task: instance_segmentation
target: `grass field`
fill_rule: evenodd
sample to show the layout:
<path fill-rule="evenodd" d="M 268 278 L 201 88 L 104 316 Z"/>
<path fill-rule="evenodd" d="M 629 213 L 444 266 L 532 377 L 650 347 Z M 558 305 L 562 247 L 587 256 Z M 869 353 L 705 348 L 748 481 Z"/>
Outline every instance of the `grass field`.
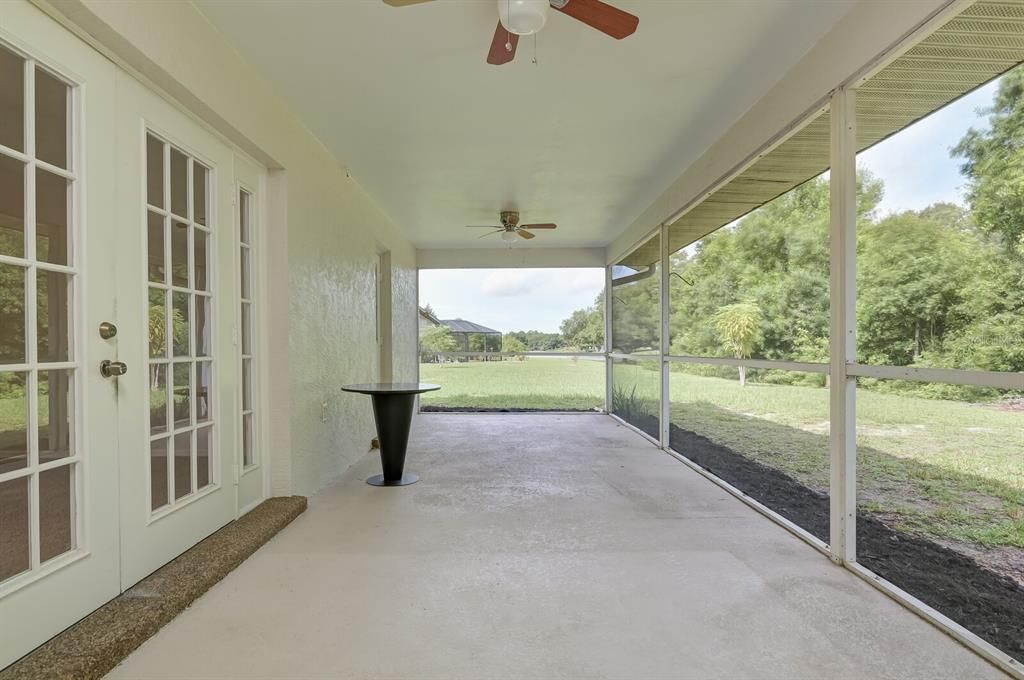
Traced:
<path fill-rule="evenodd" d="M 1024 547 L 1024 413 L 994 404 L 977 404 L 926 399 L 860 389 L 857 398 L 859 505 L 901 528 L 939 538 L 985 545 Z M 742 388 L 736 380 L 672 372 L 670 383 L 673 423 L 795 477 L 806 485 L 827 493 L 829 482 L 828 435 L 829 407 L 828 392 L 825 388 L 751 383 Z M 603 403 L 604 367 L 602 362 L 530 358 L 525 361 L 421 365 L 421 380 L 442 384 L 443 390 L 426 395 L 423 404 L 458 406 L 537 408 L 591 408 Z M 616 386 L 649 399 L 657 399 L 658 372 L 640 366 L 617 364 L 614 371 Z"/>
<path fill-rule="evenodd" d="M 442 385 L 442 391 L 423 394 L 421 404 L 457 407 L 490 407 L 546 409 L 585 409 L 604 408 L 605 362 L 582 359 L 575 361 L 564 358 L 541 358 L 531 357 L 521 361 L 445 363 L 441 364 L 425 363 L 420 365 L 420 379 L 424 382 L 434 382 Z"/>

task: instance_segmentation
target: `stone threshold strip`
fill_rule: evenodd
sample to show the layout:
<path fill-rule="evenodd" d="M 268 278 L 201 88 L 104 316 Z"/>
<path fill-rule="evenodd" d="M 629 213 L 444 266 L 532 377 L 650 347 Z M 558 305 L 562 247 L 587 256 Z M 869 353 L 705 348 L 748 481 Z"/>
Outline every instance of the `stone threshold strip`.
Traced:
<path fill-rule="evenodd" d="M 268 499 L 238 520 L 228 524 L 128 590 L 0 672 L 0 680 L 22 680 L 46 678 L 100 679 L 133 651 L 245 560 L 307 508 L 307 498 L 299 496 Z"/>

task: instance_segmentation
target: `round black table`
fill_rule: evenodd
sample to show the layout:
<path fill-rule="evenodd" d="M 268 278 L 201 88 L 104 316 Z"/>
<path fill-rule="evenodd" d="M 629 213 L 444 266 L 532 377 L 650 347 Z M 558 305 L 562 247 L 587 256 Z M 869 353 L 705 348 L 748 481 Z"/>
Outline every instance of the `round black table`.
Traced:
<path fill-rule="evenodd" d="M 417 475 L 409 473 L 403 474 L 403 470 L 416 395 L 426 392 L 440 390 L 440 385 L 425 383 L 372 383 L 347 385 L 342 387 L 343 391 L 371 395 L 378 437 L 383 474 L 372 476 L 366 480 L 368 484 L 376 486 L 403 486 L 415 483 L 419 479 Z"/>

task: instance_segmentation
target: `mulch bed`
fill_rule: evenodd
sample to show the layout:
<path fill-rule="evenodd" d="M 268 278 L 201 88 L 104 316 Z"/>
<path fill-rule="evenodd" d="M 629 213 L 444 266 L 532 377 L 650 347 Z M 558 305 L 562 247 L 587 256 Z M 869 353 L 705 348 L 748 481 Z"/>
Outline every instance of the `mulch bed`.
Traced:
<path fill-rule="evenodd" d="M 870 514 L 857 512 L 857 541 L 858 563 L 919 599 L 1015 658 L 1024 662 L 1024 589 L 1012 580 L 985 568 L 969 557 L 920 536 L 895 530 Z M 669 442 L 674 450 L 827 543 L 829 539 L 829 497 L 805 486 L 788 475 L 749 459 L 696 433 L 671 425 Z"/>

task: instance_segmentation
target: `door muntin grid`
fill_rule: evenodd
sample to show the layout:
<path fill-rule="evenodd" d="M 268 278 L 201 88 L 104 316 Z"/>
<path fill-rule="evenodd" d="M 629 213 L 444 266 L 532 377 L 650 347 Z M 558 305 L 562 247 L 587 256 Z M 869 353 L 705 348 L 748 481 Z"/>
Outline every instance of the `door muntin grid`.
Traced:
<path fill-rule="evenodd" d="M 257 467 L 259 462 L 256 432 L 256 389 L 257 371 L 255 363 L 255 296 L 257 291 L 255 277 L 255 210 L 255 195 L 245 188 L 239 188 L 237 197 L 238 203 L 240 293 L 240 389 L 242 450 L 241 463 L 243 472 Z"/>
<path fill-rule="evenodd" d="M 149 422 L 148 477 L 151 514 L 167 513 L 218 483 L 213 411 L 215 360 L 213 345 L 214 302 L 213 267 L 214 242 L 212 196 L 213 169 L 156 132 L 147 129 L 145 148 L 146 163 L 145 216 L 142 227 L 146 244 L 146 265 L 148 353 L 147 369 Z"/>
<path fill-rule="evenodd" d="M 79 184 L 80 151 L 75 127 L 80 93 L 75 84 L 27 55 L 0 43 L 0 80 L 15 86 L 0 88 L 0 585 L 4 594 L 69 554 L 82 552 L 82 485 L 84 457 L 75 423 L 80 422 L 80 376 L 76 305 L 81 285 L 76 243 L 80 237 Z"/>

